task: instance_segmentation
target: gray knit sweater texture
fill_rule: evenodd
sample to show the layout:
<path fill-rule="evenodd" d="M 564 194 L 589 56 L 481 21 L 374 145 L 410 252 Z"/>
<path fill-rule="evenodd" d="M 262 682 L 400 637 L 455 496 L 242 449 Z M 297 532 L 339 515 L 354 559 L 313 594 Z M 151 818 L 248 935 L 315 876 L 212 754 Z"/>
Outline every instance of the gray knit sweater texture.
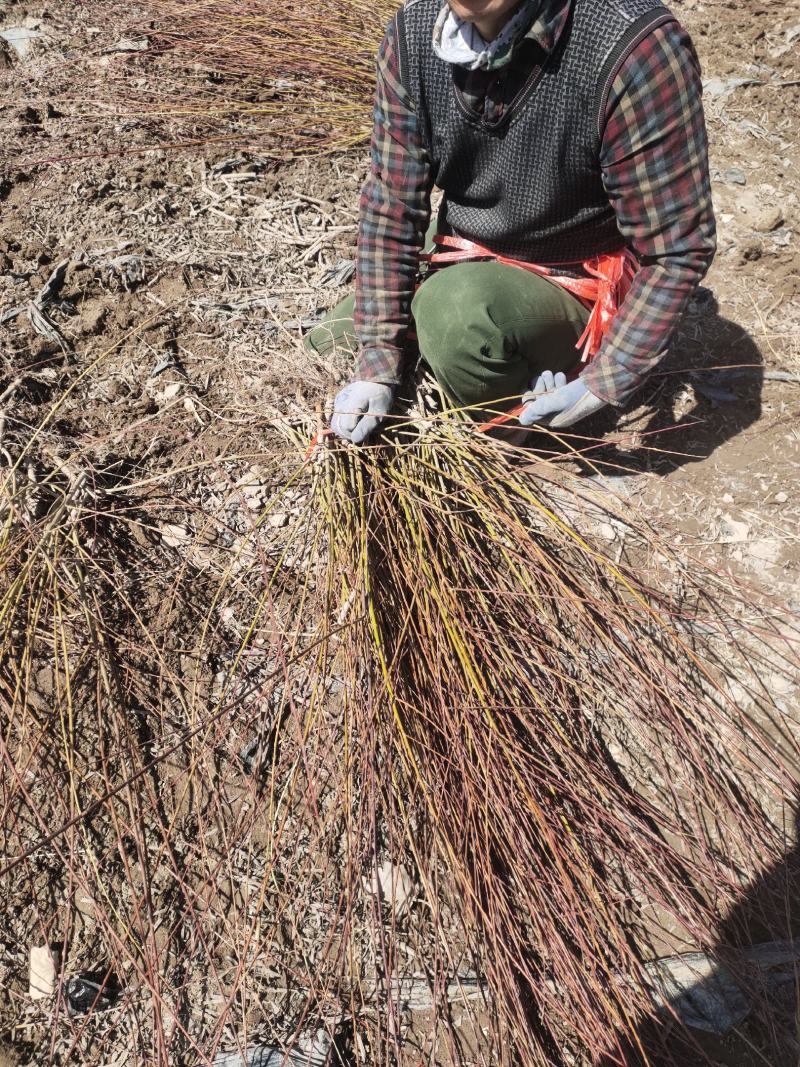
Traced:
<path fill-rule="evenodd" d="M 574 0 L 567 25 L 550 55 L 544 52 L 498 124 L 491 125 L 470 109 L 457 88 L 453 67 L 436 56 L 431 45 L 434 24 L 442 0 L 409 0 L 397 15 L 402 80 L 416 107 L 433 167 L 434 182 L 446 192 L 439 228 L 486 245 L 494 252 L 540 264 L 572 263 L 619 249 L 624 244 L 602 182 L 600 151 L 607 94 L 621 63 L 652 29 L 674 18 L 657 0 Z"/>

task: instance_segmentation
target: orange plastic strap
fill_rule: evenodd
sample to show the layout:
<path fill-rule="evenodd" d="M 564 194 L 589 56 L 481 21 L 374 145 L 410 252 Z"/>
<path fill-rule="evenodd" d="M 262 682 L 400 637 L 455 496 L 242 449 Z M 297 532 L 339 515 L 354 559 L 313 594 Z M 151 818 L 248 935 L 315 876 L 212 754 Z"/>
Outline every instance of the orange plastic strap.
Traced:
<path fill-rule="evenodd" d="M 588 363 L 598 352 L 604 335 L 608 330 L 635 273 L 635 259 L 627 249 L 613 254 L 594 257 L 579 264 L 591 277 L 575 278 L 557 273 L 557 269 L 514 259 L 510 257 L 497 254 L 475 242 L 449 235 L 435 235 L 435 245 L 451 250 L 423 254 L 421 259 L 435 266 L 484 258 L 523 269 L 547 279 L 574 295 L 591 311 L 585 330 L 576 344 L 576 348 L 582 351 L 581 360 Z"/>
<path fill-rule="evenodd" d="M 317 446 L 321 445 L 325 438 L 333 435 L 333 432 L 329 427 L 316 433 L 311 440 L 304 456 L 304 461 L 310 458 Z"/>

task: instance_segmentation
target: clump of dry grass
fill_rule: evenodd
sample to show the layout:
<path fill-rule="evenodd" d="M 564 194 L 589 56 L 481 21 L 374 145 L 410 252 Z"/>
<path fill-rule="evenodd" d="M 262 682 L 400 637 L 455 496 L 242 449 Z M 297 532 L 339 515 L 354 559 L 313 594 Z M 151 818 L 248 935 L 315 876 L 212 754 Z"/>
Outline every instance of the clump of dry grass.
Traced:
<path fill-rule="evenodd" d="M 134 103 L 139 117 L 213 137 L 225 126 L 225 136 L 284 156 L 289 153 L 347 148 L 370 137 L 375 54 L 386 23 L 396 6 L 390 3 L 369 4 L 356 0 L 313 7 L 298 3 L 278 4 L 271 0 L 187 0 L 147 0 L 149 50 L 144 58 L 159 75 L 157 82 L 141 92 L 127 85 L 125 111 Z"/>
<path fill-rule="evenodd" d="M 282 418 L 258 445 L 242 441 L 157 473 L 129 470 L 109 480 L 81 453 L 34 482 L 5 472 L 5 549 L 0 577 L 0 639 L 3 659 L 2 894 L 9 913 L 21 913 L 31 943 L 54 943 L 62 961 L 56 1000 L 35 1015 L 40 1062 L 105 1062 L 122 1046 L 146 1063 L 211 1063 L 220 1051 L 262 1044 L 326 1052 L 328 1038 L 359 1063 L 471 1057 L 479 1062 L 591 1063 L 633 1041 L 654 1008 L 644 961 L 656 954 L 691 947 L 714 948 L 717 925 L 786 846 L 779 818 L 794 789 L 792 740 L 766 734 L 771 700 L 758 672 L 787 665 L 780 637 L 718 577 L 675 555 L 630 512 L 545 458 L 527 471 L 517 451 L 475 434 L 452 415 L 402 425 L 374 448 L 318 450 L 303 460 L 311 426 Z M 65 980 L 90 970 L 119 991 L 114 1005 L 85 1017 L 68 1016 Z M 639 562 L 670 577 L 670 586 L 648 586 L 633 562 L 609 556 L 588 522 L 601 514 L 627 535 Z M 208 488 L 178 514 L 176 503 L 199 473 Z M 730 700 L 728 680 L 747 679 L 748 705 Z M 8 970 L 18 1010 L 23 959 Z M 260 464 L 258 493 L 240 472 Z"/>

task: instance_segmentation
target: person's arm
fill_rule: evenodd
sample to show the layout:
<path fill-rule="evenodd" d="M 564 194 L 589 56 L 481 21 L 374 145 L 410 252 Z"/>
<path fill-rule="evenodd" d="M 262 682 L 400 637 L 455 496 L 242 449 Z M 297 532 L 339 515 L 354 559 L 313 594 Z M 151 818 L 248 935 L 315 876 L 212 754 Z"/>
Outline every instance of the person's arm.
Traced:
<path fill-rule="evenodd" d="M 699 64 L 690 38 L 678 24 L 671 22 L 655 29 L 634 49 L 615 76 L 607 102 L 601 148 L 602 180 L 617 217 L 620 231 L 642 264 L 594 362 L 582 374 L 580 379 L 598 399 L 618 406 L 625 403 L 665 354 L 672 333 L 692 293 L 709 268 L 716 247 Z"/>
<path fill-rule="evenodd" d="M 410 319 L 410 309 L 419 263 L 419 256 L 430 216 L 431 168 L 415 108 L 401 81 L 393 21 L 378 52 L 377 77 L 370 171 L 360 196 L 355 313 L 355 328 L 360 348 L 354 376 L 357 380 L 396 385 L 400 380 L 403 350 Z"/>

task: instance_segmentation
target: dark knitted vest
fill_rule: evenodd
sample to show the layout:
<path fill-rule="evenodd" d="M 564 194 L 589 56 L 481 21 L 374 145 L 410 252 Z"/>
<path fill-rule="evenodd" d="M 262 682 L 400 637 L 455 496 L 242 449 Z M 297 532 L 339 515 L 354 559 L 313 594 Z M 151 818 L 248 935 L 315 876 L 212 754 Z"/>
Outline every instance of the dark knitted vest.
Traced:
<path fill-rule="evenodd" d="M 402 82 L 417 107 L 432 164 L 434 181 L 445 193 L 439 228 L 487 245 L 492 251 L 538 263 L 574 262 L 619 249 L 624 243 L 602 184 L 599 153 L 607 95 L 617 70 L 632 49 L 655 27 L 674 18 L 657 0 L 573 0 L 570 17 L 552 54 L 539 50 L 542 59 L 499 123 L 493 127 L 468 108 L 455 88 L 453 66 L 435 56 L 431 34 L 442 0 L 408 0 L 396 17 Z"/>

